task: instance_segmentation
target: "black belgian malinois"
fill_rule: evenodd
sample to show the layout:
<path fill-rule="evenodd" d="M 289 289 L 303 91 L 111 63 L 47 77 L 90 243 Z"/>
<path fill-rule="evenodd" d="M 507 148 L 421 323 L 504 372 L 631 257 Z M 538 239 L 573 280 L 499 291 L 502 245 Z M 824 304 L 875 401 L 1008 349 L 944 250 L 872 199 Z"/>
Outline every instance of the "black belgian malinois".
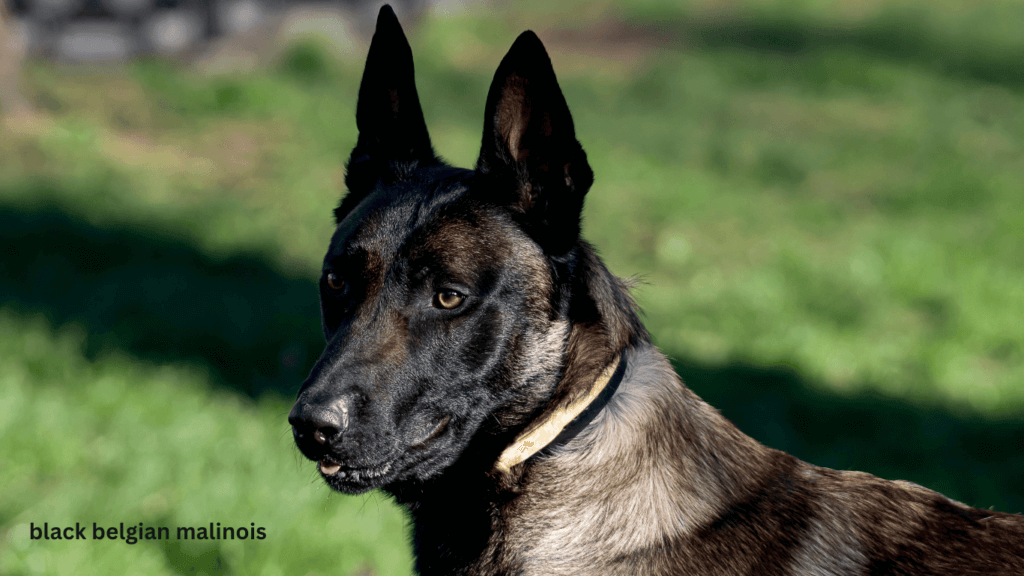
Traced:
<path fill-rule="evenodd" d="M 358 139 L 347 166 L 347 195 L 335 212 L 337 225 L 324 260 L 320 289 L 326 349 L 306 380 L 289 417 L 297 444 L 332 488 L 352 494 L 381 488 L 407 507 L 413 520 L 416 568 L 423 575 L 1024 575 L 1024 516 L 974 509 L 911 483 L 815 467 L 753 441 L 686 388 L 650 340 L 624 282 L 609 272 L 580 234 L 580 209 L 594 178 L 544 47 L 533 32 L 522 33 L 499 65 L 487 96 L 482 146 L 475 171 L 451 167 L 434 154 L 417 95 L 411 49 L 393 12 L 386 5 L 380 12 L 358 96 Z"/>

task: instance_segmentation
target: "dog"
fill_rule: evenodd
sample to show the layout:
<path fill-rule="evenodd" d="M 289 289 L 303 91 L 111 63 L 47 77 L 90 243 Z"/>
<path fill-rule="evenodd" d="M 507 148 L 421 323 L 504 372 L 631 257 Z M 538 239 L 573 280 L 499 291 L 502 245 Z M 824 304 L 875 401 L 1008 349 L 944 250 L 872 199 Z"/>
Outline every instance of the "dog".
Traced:
<path fill-rule="evenodd" d="M 412 519 L 416 570 L 423 575 L 1024 575 L 1024 516 L 972 508 L 912 483 L 816 467 L 747 437 L 685 386 L 644 329 L 627 283 L 610 273 L 580 234 L 580 213 L 594 178 L 547 53 L 534 32 L 520 34 L 499 65 L 487 95 L 481 151 L 475 170 L 452 168 L 434 153 L 415 87 L 412 52 L 392 9 L 381 8 L 359 90 L 356 116 L 359 136 L 346 167 L 347 194 L 335 211 L 337 225 L 325 257 L 319 286 L 326 347 L 301 389 L 289 419 L 297 445 L 331 487 L 351 495 L 380 488 L 406 507 Z"/>

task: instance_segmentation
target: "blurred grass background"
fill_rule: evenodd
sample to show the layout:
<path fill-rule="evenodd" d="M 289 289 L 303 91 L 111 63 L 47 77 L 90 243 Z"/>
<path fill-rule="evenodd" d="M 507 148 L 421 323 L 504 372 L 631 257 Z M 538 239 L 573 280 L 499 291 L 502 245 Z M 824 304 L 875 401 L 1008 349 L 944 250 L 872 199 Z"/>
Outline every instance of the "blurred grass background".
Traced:
<path fill-rule="evenodd" d="M 486 88 L 499 60 L 520 30 L 535 29 L 547 46 L 597 177 L 586 207 L 585 232 L 618 275 L 643 277 L 637 295 L 656 341 L 693 389 L 757 439 L 819 465 L 912 480 L 975 506 L 1024 513 L 1024 56 L 1024 4 L 1008 0 L 861 1 L 634 1 L 626 2 L 479 4 L 455 15 L 428 16 L 408 32 L 415 54 L 420 95 L 435 146 L 449 161 L 469 167 L 477 156 Z M 410 574 L 411 561 L 403 515 L 383 494 L 349 497 L 330 492 L 294 447 L 286 419 L 293 395 L 322 347 L 315 282 L 343 181 L 343 162 L 355 141 L 354 105 L 367 42 L 353 54 L 337 53 L 312 40 L 298 43 L 255 72 L 209 74 L 168 62 L 142 61 L 123 67 L 68 67 L 33 61 L 24 69 L 22 90 L 35 111 L 4 117 L 0 164 L 0 574 Z M 266 541 L 50 542 L 29 540 L 29 524 L 250 525 L 266 526 Z"/>

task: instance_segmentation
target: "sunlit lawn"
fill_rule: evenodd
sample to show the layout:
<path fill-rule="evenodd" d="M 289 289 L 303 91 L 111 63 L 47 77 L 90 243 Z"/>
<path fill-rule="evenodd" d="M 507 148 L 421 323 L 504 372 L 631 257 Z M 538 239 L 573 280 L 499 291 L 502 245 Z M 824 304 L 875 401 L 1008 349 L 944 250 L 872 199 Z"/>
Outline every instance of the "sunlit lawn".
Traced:
<path fill-rule="evenodd" d="M 695 389 L 756 438 L 819 464 L 911 479 L 978 506 L 1024 513 L 1024 209 L 1024 72 L 1017 71 L 1024 45 L 1012 31 L 1024 27 L 1024 10 L 1010 2 L 907 4 L 897 10 L 879 3 L 809 2 L 801 9 L 750 0 L 727 11 L 705 1 L 682 10 L 653 0 L 614 9 L 604 3 L 553 9 L 537 4 L 500 14 L 485 6 L 450 19 L 428 19 L 409 35 L 417 58 L 418 88 L 437 151 L 467 167 L 476 159 L 485 93 L 493 70 L 518 31 L 533 27 L 548 47 L 597 179 L 588 199 L 584 231 L 618 275 L 642 277 L 637 295 L 655 338 Z M 403 515 L 383 494 L 349 497 L 330 493 L 293 445 L 285 418 L 294 392 L 321 348 L 315 282 L 355 133 L 353 110 L 363 56 L 335 57 L 313 45 L 300 45 L 260 73 L 207 76 L 168 63 L 142 62 L 126 68 L 68 68 L 36 63 L 26 69 L 26 88 L 36 113 L 6 120 L 0 146 L 0 478 L 0 573 L 408 574 L 411 561 Z M 51 524 L 265 526 L 266 540 L 186 542 L 30 541 L 29 526 Z"/>

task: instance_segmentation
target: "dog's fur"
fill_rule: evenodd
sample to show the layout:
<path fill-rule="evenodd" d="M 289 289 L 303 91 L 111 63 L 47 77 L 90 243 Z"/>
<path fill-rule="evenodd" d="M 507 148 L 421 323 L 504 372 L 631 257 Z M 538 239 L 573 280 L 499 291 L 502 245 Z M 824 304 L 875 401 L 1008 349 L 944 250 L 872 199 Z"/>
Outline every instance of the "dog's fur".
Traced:
<path fill-rule="evenodd" d="M 423 575 L 713 575 L 909 575 L 1024 574 L 1024 517 L 972 508 L 914 484 L 815 467 L 753 441 L 686 388 L 650 341 L 623 281 L 609 273 L 590 246 L 579 238 L 580 211 L 593 176 L 545 50 L 533 32 L 522 33 L 498 67 L 486 101 L 483 142 L 476 170 L 452 168 L 434 155 L 415 88 L 411 50 L 391 9 L 382 8 L 359 92 L 357 115 L 359 137 L 348 164 L 348 194 L 335 212 L 338 224 L 325 258 L 321 294 L 326 349 L 303 386 L 289 419 L 298 445 L 333 488 L 353 494 L 380 487 L 408 507 L 413 520 L 416 567 Z M 590 391 L 599 374 L 618 359 L 622 365 L 613 394 L 595 404 L 576 434 L 560 438 L 507 472 L 496 464 L 505 447 Z"/>

